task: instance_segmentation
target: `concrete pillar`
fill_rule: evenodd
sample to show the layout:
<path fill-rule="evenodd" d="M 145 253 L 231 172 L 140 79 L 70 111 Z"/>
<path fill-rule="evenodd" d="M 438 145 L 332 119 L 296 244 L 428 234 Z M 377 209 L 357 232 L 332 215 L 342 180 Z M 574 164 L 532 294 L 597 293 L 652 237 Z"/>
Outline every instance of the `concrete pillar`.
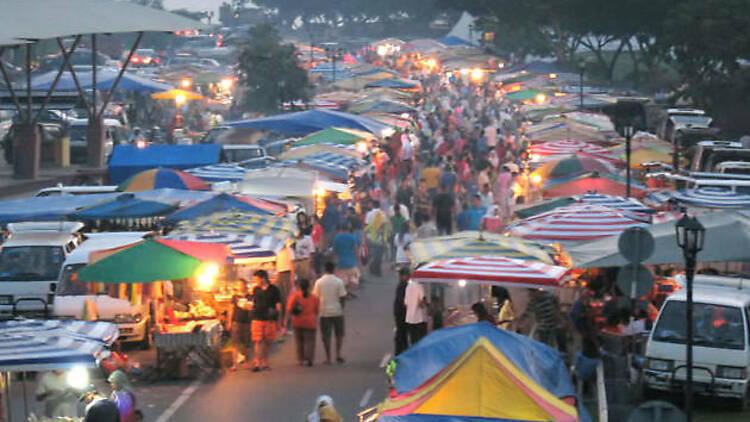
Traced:
<path fill-rule="evenodd" d="M 87 138 L 88 166 L 94 168 L 104 168 L 104 151 L 105 129 L 101 118 L 89 117 L 89 122 L 87 132 Z"/>
<path fill-rule="evenodd" d="M 33 123 L 24 123 L 19 125 L 18 140 L 14 158 L 14 170 L 17 177 L 23 179 L 36 179 L 39 175 L 41 152 L 41 136 L 37 125 Z"/>

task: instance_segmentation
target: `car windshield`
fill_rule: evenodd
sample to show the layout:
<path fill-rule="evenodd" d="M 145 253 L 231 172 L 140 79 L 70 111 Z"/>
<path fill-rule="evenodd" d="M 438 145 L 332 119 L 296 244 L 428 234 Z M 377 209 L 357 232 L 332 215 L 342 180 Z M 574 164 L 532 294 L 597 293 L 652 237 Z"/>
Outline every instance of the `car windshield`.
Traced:
<path fill-rule="evenodd" d="M 745 329 L 741 309 L 736 307 L 730 307 L 711 304 L 694 303 L 694 346 L 741 350 L 745 349 Z M 686 340 L 686 332 L 685 315 L 686 305 L 684 301 L 668 301 L 662 310 L 653 334 L 653 340 L 661 342 L 684 344 Z"/>
<path fill-rule="evenodd" d="M 62 246 L 20 246 L 18 247 L 5 247 L 0 252 L 0 281 L 48 281 L 57 279 L 63 262 L 65 257 Z"/>
<path fill-rule="evenodd" d="M 679 124 L 686 125 L 706 127 L 709 126 L 712 120 L 710 117 L 698 115 L 673 115 L 672 118 L 674 122 Z"/>
<path fill-rule="evenodd" d="M 59 295 L 85 295 L 89 293 L 88 287 L 88 283 L 82 282 L 78 282 L 76 271 L 86 264 L 72 264 L 64 266 L 59 282 L 56 293 Z"/>
<path fill-rule="evenodd" d="M 71 141 L 81 141 L 79 140 L 85 141 L 87 138 L 87 127 L 83 126 L 75 125 L 76 126 L 71 125 L 69 128 L 69 136 Z"/>
<path fill-rule="evenodd" d="M 229 149 L 225 150 L 226 157 L 228 162 L 239 162 L 251 159 L 257 158 L 261 158 L 263 155 L 261 150 L 257 148 L 252 148 L 248 149 Z"/>

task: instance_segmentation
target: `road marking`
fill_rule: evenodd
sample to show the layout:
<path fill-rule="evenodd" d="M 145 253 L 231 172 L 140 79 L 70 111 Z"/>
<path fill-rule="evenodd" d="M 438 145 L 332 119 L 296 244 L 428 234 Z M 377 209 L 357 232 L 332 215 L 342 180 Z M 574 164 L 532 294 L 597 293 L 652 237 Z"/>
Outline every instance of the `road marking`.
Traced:
<path fill-rule="evenodd" d="M 359 407 L 361 408 L 365 407 L 368 403 L 373 393 L 373 389 L 371 388 L 366 390 L 362 398 L 359 403 Z"/>
<path fill-rule="evenodd" d="M 383 357 L 381 361 L 379 366 L 380 368 L 384 368 L 391 359 L 391 355 L 390 353 L 386 353 Z"/>
<path fill-rule="evenodd" d="M 167 422 L 176 412 L 190 397 L 198 388 L 202 382 L 202 378 L 199 378 L 191 383 L 165 411 L 157 418 L 155 422 Z"/>

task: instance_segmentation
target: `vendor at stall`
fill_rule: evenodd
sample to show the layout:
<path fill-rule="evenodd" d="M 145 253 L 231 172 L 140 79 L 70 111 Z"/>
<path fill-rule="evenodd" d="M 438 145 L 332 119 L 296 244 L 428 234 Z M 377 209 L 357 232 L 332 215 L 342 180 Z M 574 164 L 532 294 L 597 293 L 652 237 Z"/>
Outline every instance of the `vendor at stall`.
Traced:
<path fill-rule="evenodd" d="M 229 371 L 236 371 L 238 365 L 244 361 L 246 366 L 249 367 L 250 342 L 250 332 L 252 319 L 251 314 L 253 307 L 252 297 L 248 293 L 246 280 L 240 280 L 235 287 L 235 293 L 232 299 L 233 306 L 232 311 L 231 338 L 233 347 L 232 358 L 232 365 Z"/>

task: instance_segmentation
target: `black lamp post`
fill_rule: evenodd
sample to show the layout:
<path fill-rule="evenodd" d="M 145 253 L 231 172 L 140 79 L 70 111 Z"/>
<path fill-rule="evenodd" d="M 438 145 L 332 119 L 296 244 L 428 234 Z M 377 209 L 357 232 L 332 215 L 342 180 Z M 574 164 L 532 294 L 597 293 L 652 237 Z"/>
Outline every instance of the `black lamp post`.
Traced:
<path fill-rule="evenodd" d="M 325 50 L 327 58 L 332 61 L 333 67 L 333 82 L 337 81 L 336 80 L 336 61 L 342 57 L 343 52 L 341 48 L 336 48 L 326 47 Z"/>
<path fill-rule="evenodd" d="M 631 141 L 634 129 L 633 126 L 628 125 L 623 127 L 623 134 L 625 135 L 626 145 L 626 197 L 629 198 L 631 197 Z"/>
<path fill-rule="evenodd" d="M 704 242 L 705 233 L 705 229 L 701 223 L 694 217 L 689 217 L 686 213 L 675 225 L 677 242 L 678 246 L 683 249 L 686 266 L 686 330 L 686 372 L 685 395 L 685 410 L 688 422 L 692 422 L 693 372 L 693 279 L 695 270 L 697 253 L 702 250 Z"/>
<path fill-rule="evenodd" d="M 580 60 L 578 64 L 579 70 L 579 94 L 580 104 L 578 108 L 583 109 L 584 104 L 583 99 L 583 81 L 584 73 L 586 69 L 586 63 L 584 60 Z"/>

